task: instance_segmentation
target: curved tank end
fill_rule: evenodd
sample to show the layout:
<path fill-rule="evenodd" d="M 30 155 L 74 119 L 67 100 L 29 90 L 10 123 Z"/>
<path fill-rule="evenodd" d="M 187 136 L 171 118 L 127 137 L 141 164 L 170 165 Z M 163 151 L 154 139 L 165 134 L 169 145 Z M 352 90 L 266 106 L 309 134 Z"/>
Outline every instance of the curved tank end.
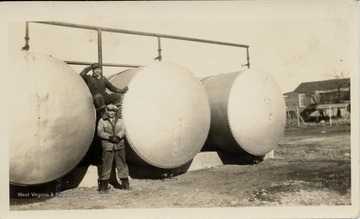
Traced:
<path fill-rule="evenodd" d="M 129 83 L 129 90 L 124 96 L 122 113 L 127 129 L 127 138 L 132 148 L 141 159 L 146 163 L 159 168 L 169 169 L 178 167 L 190 161 L 201 149 L 207 137 L 210 126 L 210 108 L 205 89 L 196 77 L 187 69 L 177 64 L 161 62 L 135 69 L 136 73 Z M 122 78 L 122 73 L 117 76 Z"/>
<path fill-rule="evenodd" d="M 244 150 L 253 155 L 261 156 L 266 154 L 276 148 L 284 132 L 286 120 L 285 105 L 283 95 L 276 81 L 266 72 L 259 70 L 245 70 L 240 73 L 235 80 L 230 91 L 228 102 L 228 120 L 230 129 L 233 136 L 236 141 Z"/>
<path fill-rule="evenodd" d="M 86 153 L 94 135 L 95 127 L 95 112 L 90 93 L 82 78 L 71 68 L 65 63 L 49 56 L 25 52 L 10 57 L 11 75 L 11 99 L 9 105 L 9 111 L 10 117 L 9 121 L 10 131 L 9 159 L 10 177 L 10 182 L 14 184 L 27 185 L 39 184 L 51 181 L 66 174 L 78 164 Z"/>

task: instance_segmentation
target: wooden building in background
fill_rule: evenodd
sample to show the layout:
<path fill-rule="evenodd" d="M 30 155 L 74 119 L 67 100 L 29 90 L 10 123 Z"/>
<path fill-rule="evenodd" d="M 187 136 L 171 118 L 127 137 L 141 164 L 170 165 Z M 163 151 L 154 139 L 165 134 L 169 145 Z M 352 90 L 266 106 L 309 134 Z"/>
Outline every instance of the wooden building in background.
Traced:
<path fill-rule="evenodd" d="M 287 119 L 296 119 L 299 113 L 305 122 L 309 122 L 327 120 L 331 117 L 337 118 L 349 116 L 350 112 L 350 78 L 342 78 L 340 79 L 336 79 L 320 81 L 308 82 L 301 83 L 295 90 L 284 94 L 285 104 L 286 102 Z"/>

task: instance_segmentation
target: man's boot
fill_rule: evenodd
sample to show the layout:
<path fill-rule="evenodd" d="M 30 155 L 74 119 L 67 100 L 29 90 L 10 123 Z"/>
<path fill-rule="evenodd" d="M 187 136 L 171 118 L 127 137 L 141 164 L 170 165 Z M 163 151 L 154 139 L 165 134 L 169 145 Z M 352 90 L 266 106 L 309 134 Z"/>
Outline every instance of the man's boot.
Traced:
<path fill-rule="evenodd" d="M 108 189 L 108 184 L 109 180 L 100 180 L 100 188 L 99 192 L 100 194 L 104 194 L 108 192 L 109 188 Z"/>
<path fill-rule="evenodd" d="M 100 191 L 101 187 L 101 180 L 96 181 L 98 182 L 98 187 L 97 191 Z"/>
<path fill-rule="evenodd" d="M 132 188 L 130 187 L 128 178 L 123 178 L 121 179 L 120 179 L 124 190 L 132 190 Z"/>

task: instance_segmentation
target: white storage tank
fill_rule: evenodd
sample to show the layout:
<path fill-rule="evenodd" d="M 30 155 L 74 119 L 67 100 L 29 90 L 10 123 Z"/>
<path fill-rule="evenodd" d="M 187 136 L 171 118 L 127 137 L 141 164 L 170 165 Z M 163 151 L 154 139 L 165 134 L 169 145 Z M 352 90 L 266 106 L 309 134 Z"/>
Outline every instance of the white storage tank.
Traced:
<path fill-rule="evenodd" d="M 50 56 L 24 52 L 10 57 L 10 81 L 9 124 L 10 131 L 9 156 L 10 182 L 19 185 L 30 185 L 48 182 L 56 179 L 66 174 L 79 163 L 86 153 L 93 138 L 95 129 L 95 110 L 90 92 L 83 80 L 77 73 L 64 62 Z"/>
<path fill-rule="evenodd" d="M 127 135 L 126 137 L 131 149 L 126 157 L 132 162 L 137 164 L 165 169 L 177 168 L 192 160 L 195 156 L 202 148 L 207 137 L 210 126 L 210 108 L 205 89 L 196 77 L 187 69 L 177 64 L 171 63 L 161 62 L 125 71 L 109 77 L 110 82 L 119 88 L 128 85 L 129 89 L 123 99 L 122 115 L 127 129 Z"/>
<path fill-rule="evenodd" d="M 211 125 L 207 144 L 214 145 L 223 151 L 236 154 L 246 152 L 252 155 L 258 156 L 262 156 L 275 149 L 283 135 L 286 121 L 285 104 L 282 92 L 274 79 L 267 73 L 263 71 L 251 69 L 237 72 L 220 74 L 208 77 L 201 80 L 207 92 L 211 109 Z"/>

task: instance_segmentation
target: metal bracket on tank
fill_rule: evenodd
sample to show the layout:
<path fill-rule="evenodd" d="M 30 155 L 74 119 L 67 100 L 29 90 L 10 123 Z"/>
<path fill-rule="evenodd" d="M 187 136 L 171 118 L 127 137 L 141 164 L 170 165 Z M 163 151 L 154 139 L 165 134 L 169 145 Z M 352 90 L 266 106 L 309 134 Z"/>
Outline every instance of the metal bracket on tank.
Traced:
<path fill-rule="evenodd" d="M 22 50 L 28 51 L 30 49 L 29 42 L 30 38 L 29 37 L 29 22 L 26 22 L 25 33 L 26 31 L 25 35 L 24 40 L 25 38 L 25 45 L 26 46 L 22 47 Z"/>
<path fill-rule="evenodd" d="M 249 70 L 250 68 L 250 60 L 249 51 L 249 47 L 246 48 L 247 54 L 247 64 L 243 64 L 242 67 L 247 66 Z"/>
<path fill-rule="evenodd" d="M 158 55 L 155 59 L 154 57 L 154 60 L 157 60 L 161 61 L 162 60 L 162 56 L 161 51 L 162 51 L 161 46 L 161 41 L 160 37 L 156 37 L 158 38 Z"/>

